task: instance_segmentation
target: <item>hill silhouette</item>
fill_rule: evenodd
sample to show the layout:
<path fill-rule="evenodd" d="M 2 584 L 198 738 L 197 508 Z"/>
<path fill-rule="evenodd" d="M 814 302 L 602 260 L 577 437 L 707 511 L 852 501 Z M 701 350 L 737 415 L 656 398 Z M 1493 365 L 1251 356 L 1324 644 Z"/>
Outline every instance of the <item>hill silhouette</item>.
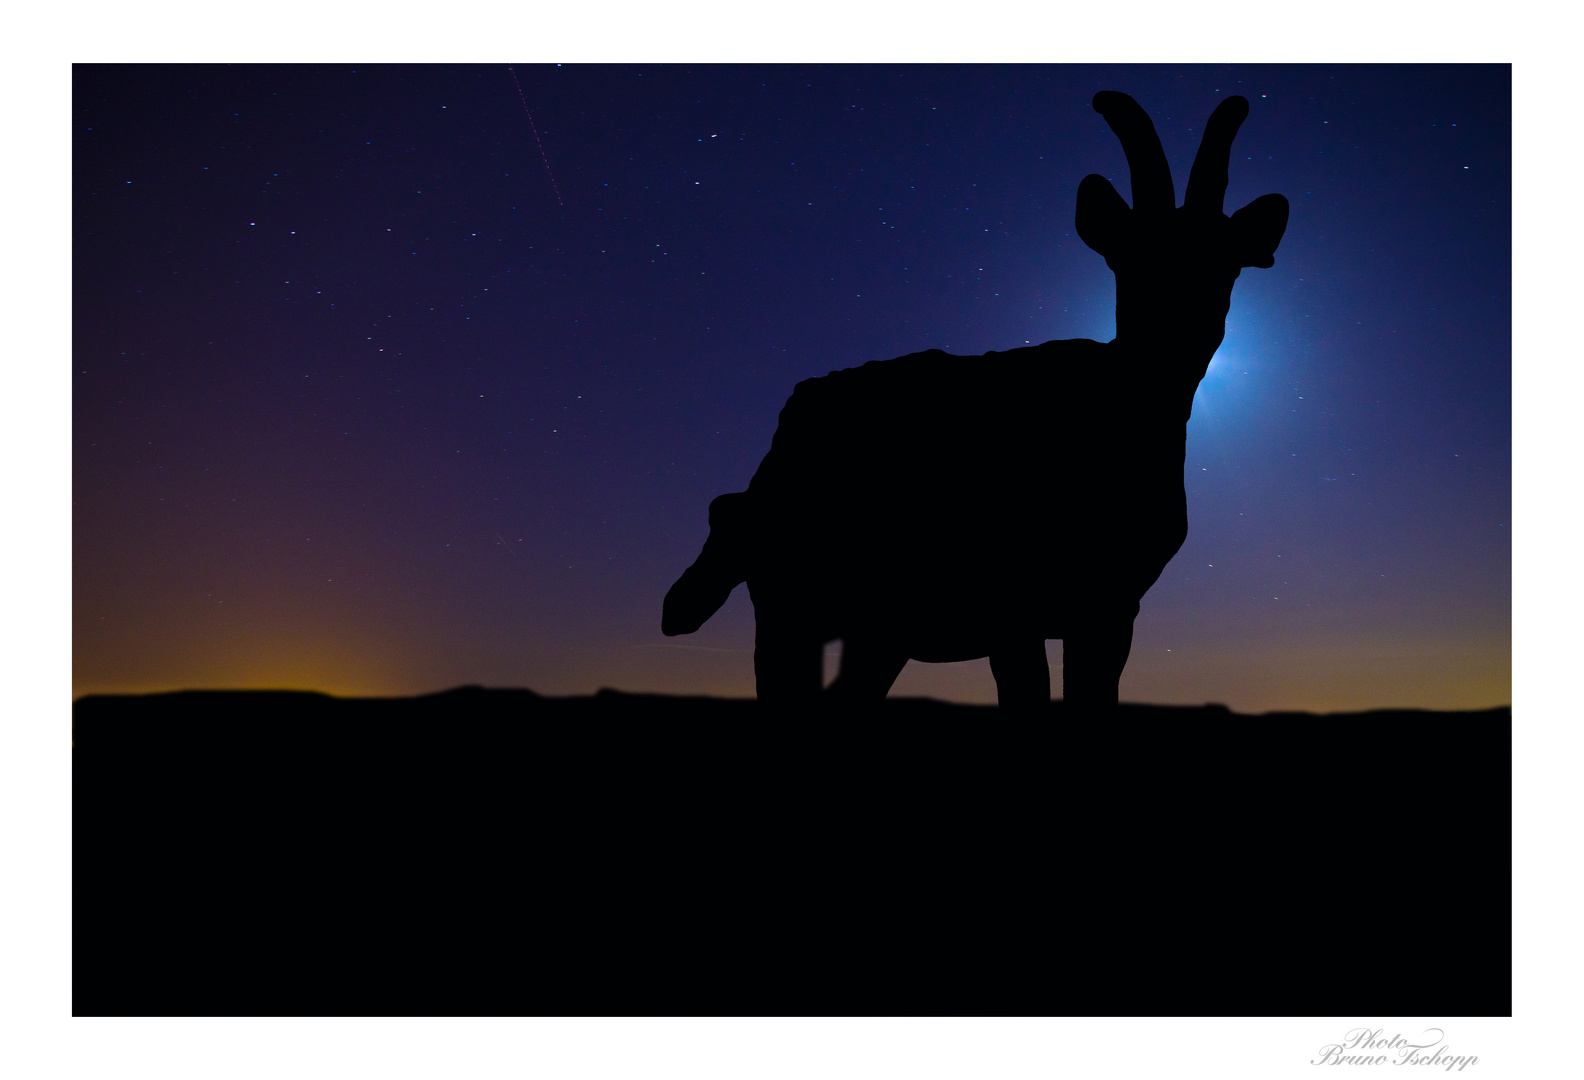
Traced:
<path fill-rule="evenodd" d="M 216 691 L 81 698 L 74 707 L 74 1012 L 79 1015 L 961 1014 L 972 1015 L 1507 1015 L 1510 1011 L 1510 711 L 1237 715 L 1219 707 L 1123 706 L 1112 723 L 1090 727 L 1015 720 L 994 707 L 890 699 L 865 722 L 776 719 L 751 702 L 606 692 L 578 699 L 469 687 L 413 699 L 341 699 L 314 693 Z"/>

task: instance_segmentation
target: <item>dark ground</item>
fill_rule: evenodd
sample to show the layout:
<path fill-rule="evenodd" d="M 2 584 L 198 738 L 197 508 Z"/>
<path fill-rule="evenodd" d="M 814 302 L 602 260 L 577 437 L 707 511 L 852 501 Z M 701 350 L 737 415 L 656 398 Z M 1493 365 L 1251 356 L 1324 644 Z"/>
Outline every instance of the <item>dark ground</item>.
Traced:
<path fill-rule="evenodd" d="M 202 692 L 79 699 L 74 708 L 74 1012 L 78 1015 L 966 1014 L 971 1015 L 1510 1015 L 1510 711 L 1235 715 L 1222 708 L 1125 707 L 1110 724 L 1081 727 L 1054 704 L 1051 724 L 1003 723 L 994 708 L 895 699 L 868 719 L 770 720 L 751 702 L 602 693 L 587 699 L 546 699 L 525 691 L 467 688 L 415 699 L 346 699 L 286 692 Z"/>

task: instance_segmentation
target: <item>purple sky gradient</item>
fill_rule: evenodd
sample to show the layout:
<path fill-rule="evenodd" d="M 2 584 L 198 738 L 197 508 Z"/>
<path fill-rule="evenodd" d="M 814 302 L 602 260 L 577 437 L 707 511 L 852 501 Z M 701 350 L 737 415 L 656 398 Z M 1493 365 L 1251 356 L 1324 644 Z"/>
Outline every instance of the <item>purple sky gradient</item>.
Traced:
<path fill-rule="evenodd" d="M 1088 102 L 1099 88 L 1130 92 L 1156 121 L 1180 195 L 1205 117 L 1227 93 L 1252 102 L 1230 163 L 1229 211 L 1268 191 L 1287 195 L 1293 214 L 1273 270 L 1246 270 L 1234 291 L 1227 338 L 1196 398 L 1188 445 L 1189 540 L 1143 603 L 1122 699 L 1266 709 L 1473 708 L 1511 701 L 1512 69 L 1493 66 L 532 66 L 495 66 L 77 66 L 73 110 L 73 692 L 270 685 L 372 694 L 423 693 L 469 682 L 581 694 L 600 688 L 750 696 L 753 617 L 744 589 L 696 636 L 662 638 L 659 599 L 703 543 L 709 499 L 746 486 L 797 380 L 934 346 L 961 354 L 1113 332 L 1111 273 L 1072 233 L 1076 184 L 1097 171 L 1130 195 L 1121 147 Z M 908 666 L 893 693 L 994 701 L 987 663 Z"/>

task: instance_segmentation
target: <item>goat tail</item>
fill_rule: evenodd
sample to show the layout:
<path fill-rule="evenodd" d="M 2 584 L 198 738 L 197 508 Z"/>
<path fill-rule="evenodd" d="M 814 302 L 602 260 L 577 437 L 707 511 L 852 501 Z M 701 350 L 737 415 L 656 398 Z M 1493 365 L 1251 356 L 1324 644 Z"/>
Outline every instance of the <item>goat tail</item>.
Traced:
<path fill-rule="evenodd" d="M 735 587 L 747 579 L 747 567 L 753 546 L 752 518 L 748 492 L 724 494 L 711 502 L 709 509 L 710 533 L 698 558 L 670 588 L 663 601 L 662 632 L 666 637 L 694 633 L 724 604 Z"/>

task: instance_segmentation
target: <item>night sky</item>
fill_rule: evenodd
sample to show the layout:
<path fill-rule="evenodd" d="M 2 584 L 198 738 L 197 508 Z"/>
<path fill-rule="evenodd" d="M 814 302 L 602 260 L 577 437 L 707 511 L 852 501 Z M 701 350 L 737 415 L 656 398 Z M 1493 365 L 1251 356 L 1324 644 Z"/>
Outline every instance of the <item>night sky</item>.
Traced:
<path fill-rule="evenodd" d="M 418 694 L 469 683 L 569 694 L 614 689 L 752 696 L 753 618 L 745 587 L 695 636 L 661 636 L 660 599 L 703 544 L 710 498 L 746 487 L 798 380 L 933 347 L 965 355 L 1059 338 L 1113 336 L 1113 276 L 1072 230 L 1077 183 L 1097 171 L 1131 198 L 1123 150 L 1089 101 L 1100 88 L 1127 91 L 1153 116 L 1181 196 L 1203 121 L 1228 93 L 1252 104 L 1231 156 L 1228 212 L 1269 191 L 1286 195 L 1293 211 L 1273 269 L 1246 269 L 1188 429 L 1189 540 L 1142 603 L 1122 700 L 1263 709 L 1478 708 L 1511 701 L 1512 69 L 1490 66 L 495 66 L 76 66 L 73 92 L 73 693 L 208 687 L 288 687 L 361 694 Z M 908 666 L 891 693 L 993 702 L 988 662 Z"/>

